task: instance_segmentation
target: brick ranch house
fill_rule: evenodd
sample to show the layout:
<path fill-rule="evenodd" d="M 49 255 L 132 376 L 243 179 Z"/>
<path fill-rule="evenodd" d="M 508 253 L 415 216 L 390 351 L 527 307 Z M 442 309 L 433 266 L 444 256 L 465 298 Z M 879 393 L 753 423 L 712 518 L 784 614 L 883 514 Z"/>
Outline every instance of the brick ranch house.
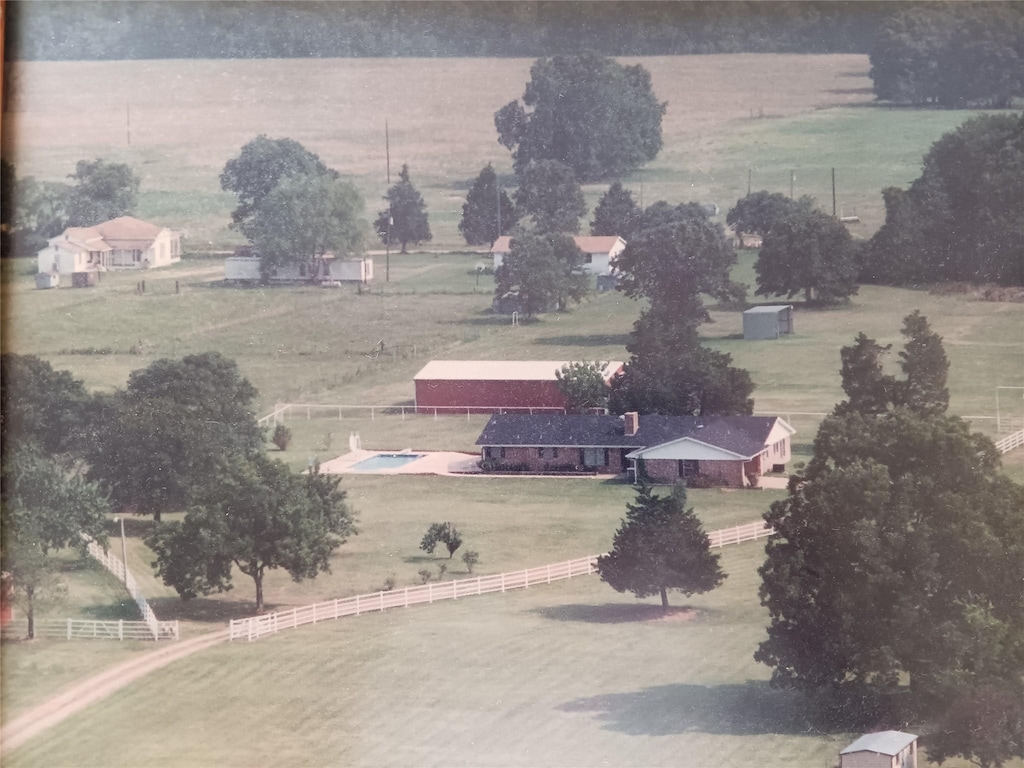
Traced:
<path fill-rule="evenodd" d="M 436 408 L 439 414 L 494 413 L 510 410 L 523 412 L 544 411 L 563 411 L 569 405 L 558 387 L 556 375 L 569 361 L 558 361 L 432 360 L 414 376 L 416 408 L 427 413 Z M 625 367 L 623 361 L 613 361 L 606 364 L 604 376 L 607 383 Z"/>
<path fill-rule="evenodd" d="M 791 457 L 790 437 L 796 432 L 780 417 L 741 416 L 705 417 L 626 414 L 622 416 L 543 414 L 494 414 L 476 442 L 481 448 L 481 466 L 487 471 L 625 474 L 629 480 L 645 479 L 651 483 L 670 484 L 681 478 L 691 483 L 733 487 L 757 487 L 760 476 L 769 471 L 784 471 Z"/>

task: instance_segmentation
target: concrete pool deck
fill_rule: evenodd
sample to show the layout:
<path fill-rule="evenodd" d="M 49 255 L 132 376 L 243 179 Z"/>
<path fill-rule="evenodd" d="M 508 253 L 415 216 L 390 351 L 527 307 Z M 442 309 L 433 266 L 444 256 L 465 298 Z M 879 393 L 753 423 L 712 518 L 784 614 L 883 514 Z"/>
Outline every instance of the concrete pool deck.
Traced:
<path fill-rule="evenodd" d="M 455 452 L 409 450 L 358 450 L 343 455 L 321 464 L 321 472 L 329 474 L 386 475 L 411 474 L 445 475 L 481 474 L 478 454 Z M 360 462 L 383 453 L 417 453 L 422 457 L 397 467 L 366 470 L 352 469 Z"/>

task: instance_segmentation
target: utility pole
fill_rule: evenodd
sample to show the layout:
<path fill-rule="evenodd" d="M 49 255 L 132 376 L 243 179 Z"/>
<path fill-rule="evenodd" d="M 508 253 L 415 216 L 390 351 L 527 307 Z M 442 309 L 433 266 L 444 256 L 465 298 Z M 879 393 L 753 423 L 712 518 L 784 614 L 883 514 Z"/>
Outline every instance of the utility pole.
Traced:
<path fill-rule="evenodd" d="M 126 544 L 124 526 L 124 517 L 120 516 L 118 519 L 120 523 L 120 533 L 122 548 L 122 559 L 124 566 L 124 583 L 127 584 L 127 579 L 128 569 L 127 565 Z"/>
<path fill-rule="evenodd" d="M 390 197 L 388 195 L 388 218 L 386 228 L 386 261 L 385 272 L 386 282 L 389 282 L 390 278 L 389 261 L 390 263 L 390 230 L 392 222 L 392 213 Z M 385 124 L 386 154 L 386 170 L 388 193 L 390 190 L 390 161 L 388 124 L 386 119 Z"/>
<path fill-rule="evenodd" d="M 126 127 L 127 143 L 130 147 L 131 144 L 130 131 L 130 102 L 126 102 Z"/>
<path fill-rule="evenodd" d="M 752 168 L 748 168 L 748 187 L 747 196 L 750 196 L 752 192 Z"/>
<path fill-rule="evenodd" d="M 500 208 L 501 196 L 501 191 L 500 182 L 498 178 L 497 171 L 495 171 L 496 191 L 496 201 L 497 223 L 497 229 L 495 241 L 500 238 L 502 229 L 501 224 L 501 212 Z"/>
<path fill-rule="evenodd" d="M 835 170 L 834 166 L 831 170 L 832 190 L 832 199 L 833 217 L 836 217 L 836 191 Z"/>
<path fill-rule="evenodd" d="M 790 198 L 792 199 L 794 198 L 795 176 L 795 170 L 791 170 L 790 187 Z"/>

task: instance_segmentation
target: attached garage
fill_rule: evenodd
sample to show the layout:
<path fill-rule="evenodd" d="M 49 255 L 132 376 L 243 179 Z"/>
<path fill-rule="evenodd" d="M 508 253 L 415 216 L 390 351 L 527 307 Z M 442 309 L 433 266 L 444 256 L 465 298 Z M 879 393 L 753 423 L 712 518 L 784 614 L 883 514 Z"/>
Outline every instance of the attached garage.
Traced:
<path fill-rule="evenodd" d="M 436 360 L 429 363 L 414 376 L 417 410 L 430 411 L 436 408 L 439 413 L 478 413 L 563 411 L 567 404 L 558 387 L 556 375 L 568 361 L 480 361 Z M 604 373 L 609 382 L 623 367 L 623 362 L 615 361 L 607 364 Z"/>

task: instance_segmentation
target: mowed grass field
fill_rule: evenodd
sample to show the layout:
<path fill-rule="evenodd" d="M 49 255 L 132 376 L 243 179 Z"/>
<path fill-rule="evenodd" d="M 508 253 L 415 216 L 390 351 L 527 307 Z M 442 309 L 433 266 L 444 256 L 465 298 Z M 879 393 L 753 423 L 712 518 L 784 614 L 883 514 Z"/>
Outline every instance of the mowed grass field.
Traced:
<path fill-rule="evenodd" d="M 723 587 L 707 595 L 673 602 L 696 609 L 692 620 L 653 620 L 650 605 L 616 593 L 593 576 L 524 591 L 326 623 L 249 644 L 224 645 L 160 671 L 4 757 L 7 765 L 181 766 L 304 765 L 388 766 L 469 765 L 548 766 L 589 765 L 747 766 L 755 763 L 797 766 L 827 766 L 849 735 L 818 733 L 797 697 L 767 689 L 767 671 L 750 658 L 764 630 L 765 616 L 756 599 L 756 567 L 764 551 L 759 543 L 726 549 L 722 563 L 730 575 Z"/>
<path fill-rule="evenodd" d="M 750 659 L 766 623 L 756 595 L 761 545 L 749 544 L 724 553 L 729 579 L 723 589 L 686 602 L 702 610 L 694 621 L 646 621 L 632 600 L 591 579 L 523 593 L 332 623 L 247 646 L 218 648 L 158 673 L 3 759 L 13 765 L 249 765 L 262 763 L 372 765 L 828 765 L 848 737 L 809 729 L 799 701 L 766 689 L 767 670 Z M 428 202 L 436 249 L 461 249 L 457 224 L 467 184 L 488 160 L 507 176 L 512 166 L 493 129 L 493 111 L 523 92 L 529 60 L 319 61 L 18 63 L 2 141 L 21 174 L 59 181 L 83 158 L 99 156 L 132 164 L 144 180 L 139 214 L 185 230 L 190 251 L 229 247 L 238 237 L 226 228 L 233 200 L 218 189 L 224 162 L 259 132 L 298 139 L 360 186 L 371 219 L 385 187 L 383 122 L 389 120 L 393 169 L 405 161 Z M 494 278 L 475 275 L 481 253 L 391 255 L 391 282 L 383 283 L 384 256 L 374 256 L 378 279 L 371 289 L 224 288 L 218 260 L 197 259 L 147 274 L 108 274 L 95 290 L 35 291 L 26 264 L 4 265 L 3 300 L 5 349 L 40 355 L 104 392 L 123 386 L 129 374 L 155 360 L 215 349 L 234 359 L 258 388 L 260 414 L 283 402 L 324 402 L 343 405 L 411 403 L 413 374 L 430 359 L 626 359 L 627 335 L 642 306 L 617 294 L 592 295 L 580 307 L 515 327 L 488 312 Z M 812 194 L 830 211 L 830 168 L 836 166 L 839 210 L 863 218 L 854 234 L 867 237 L 882 222 L 881 188 L 913 180 L 930 143 L 969 115 L 871 107 L 866 56 L 711 56 L 643 59 L 660 99 L 669 100 L 663 153 L 642 174 L 644 200 L 718 202 L 724 213 L 746 190 L 748 168 L 755 187 L 788 192 L 792 170 L 797 194 Z M 280 573 L 268 577 L 267 603 L 282 608 L 378 589 L 389 576 L 400 586 L 418 583 L 417 570 L 443 562 L 417 550 L 425 526 L 443 518 L 458 523 L 484 574 L 577 557 L 605 550 L 633 491 L 593 480 L 345 477 L 342 483 L 360 517 L 361 533 L 336 553 L 331 574 L 298 585 Z M 826 311 L 797 306 L 795 336 L 772 343 L 743 342 L 740 313 L 714 309 L 703 336 L 754 376 L 757 411 L 783 414 L 797 427 L 796 459 L 806 458 L 819 416 L 840 399 L 839 348 L 861 331 L 899 347 L 902 316 L 919 307 L 946 341 L 953 409 L 992 435 L 996 386 L 1024 386 L 1024 306 L 865 285 L 849 304 Z M 344 410 L 343 418 L 294 415 L 294 444 L 279 456 L 296 468 L 346 452 L 349 432 L 359 431 L 365 448 L 473 450 L 483 417 L 383 416 Z M 5 718 L 79 677 L 138 649 L 44 643 L 4 645 Z M 128 524 L 129 563 L 162 618 L 180 618 L 188 635 L 252 612 L 252 582 L 238 573 L 233 591 L 184 604 L 152 575 L 143 519 Z M 709 529 L 753 521 L 779 493 L 692 491 L 689 498 Z M 91 574 L 71 574 L 78 615 L 116 613 L 119 600 Z M 753 253 L 743 253 L 733 276 L 753 286 Z M 591 210 L 605 186 L 589 185 L 585 191 Z M 132 134 L 127 145 L 123 116 L 130 103 Z M 1020 479 L 1023 466 L 1011 455 L 1007 471 Z M 458 555 L 446 577 L 465 577 Z M 625 181 L 639 198 L 641 174 Z M 100 107 L 111 119 L 87 119 Z"/>
<path fill-rule="evenodd" d="M 98 156 L 131 164 L 144 180 L 138 213 L 186 232 L 188 249 L 225 248 L 240 241 L 228 227 L 232 196 L 221 191 L 218 177 L 226 162 L 257 134 L 297 139 L 358 186 L 367 204 L 367 220 L 374 218 L 387 185 L 384 126 L 388 122 L 393 175 L 406 162 L 427 203 L 436 247 L 462 247 L 457 227 L 468 184 L 488 161 L 511 182 L 511 156 L 498 142 L 492 116 L 504 103 L 522 97 L 532 59 L 321 59 L 315 60 L 85 62 L 16 62 L 12 66 L 3 140 L 3 152 L 21 174 L 62 181 L 79 160 Z M 789 192 L 791 170 L 796 172 L 796 194 L 814 194 L 825 208 L 831 205 L 830 168 L 837 169 L 838 203 L 844 213 L 861 215 L 868 234 L 883 221 L 880 189 L 914 179 L 929 144 L 971 114 L 951 111 L 921 112 L 873 107 L 865 55 L 779 55 L 653 56 L 622 61 L 642 64 L 651 74 L 655 95 L 668 104 L 663 123 L 664 149 L 655 161 L 623 182 L 648 204 L 654 200 L 718 202 L 724 213 L 746 190 L 750 170 L 755 187 Z M 607 185 L 587 185 L 585 192 L 591 211 Z"/>

